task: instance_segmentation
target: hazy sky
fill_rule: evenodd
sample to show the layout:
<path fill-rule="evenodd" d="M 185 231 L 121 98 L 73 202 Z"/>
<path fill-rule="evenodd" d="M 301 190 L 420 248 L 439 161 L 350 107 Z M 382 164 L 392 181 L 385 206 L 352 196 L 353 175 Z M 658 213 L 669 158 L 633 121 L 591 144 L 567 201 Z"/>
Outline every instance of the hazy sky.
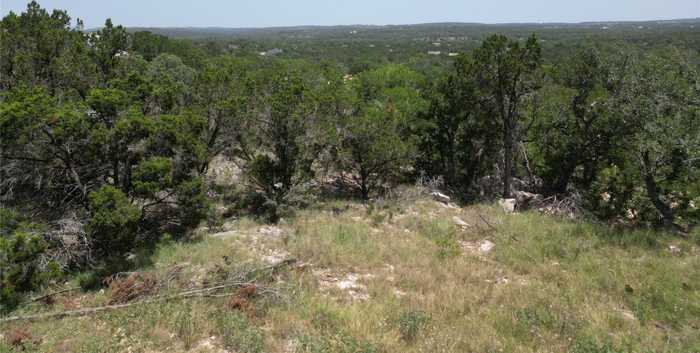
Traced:
<path fill-rule="evenodd" d="M 42 7 L 66 9 L 72 17 L 83 19 L 87 27 L 100 26 L 108 16 L 116 23 L 131 26 L 186 26 L 251 27 L 302 25 L 369 24 L 402 24 L 451 21 L 496 23 L 513 22 L 566 22 L 632 20 L 649 20 L 700 17 L 700 0 L 475 0 L 354 0 L 348 1 L 330 0 L 147 0 L 41 0 Z M 29 0 L 0 0 L 0 14 L 4 16 L 9 11 L 21 12 Z"/>

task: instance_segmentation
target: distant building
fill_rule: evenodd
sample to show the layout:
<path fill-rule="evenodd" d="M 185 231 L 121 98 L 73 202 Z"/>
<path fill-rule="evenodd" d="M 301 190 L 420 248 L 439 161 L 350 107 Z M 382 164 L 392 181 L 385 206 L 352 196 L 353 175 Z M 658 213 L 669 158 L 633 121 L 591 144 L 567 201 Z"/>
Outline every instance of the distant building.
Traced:
<path fill-rule="evenodd" d="M 442 52 L 440 51 L 428 51 L 427 54 L 430 55 L 441 55 Z"/>
<path fill-rule="evenodd" d="M 455 57 L 460 55 L 460 54 L 455 52 L 451 52 L 447 55 L 450 57 Z"/>
<path fill-rule="evenodd" d="M 283 49 L 276 48 L 263 52 L 258 53 L 262 56 L 274 56 L 280 54 L 281 54 L 285 51 Z"/>

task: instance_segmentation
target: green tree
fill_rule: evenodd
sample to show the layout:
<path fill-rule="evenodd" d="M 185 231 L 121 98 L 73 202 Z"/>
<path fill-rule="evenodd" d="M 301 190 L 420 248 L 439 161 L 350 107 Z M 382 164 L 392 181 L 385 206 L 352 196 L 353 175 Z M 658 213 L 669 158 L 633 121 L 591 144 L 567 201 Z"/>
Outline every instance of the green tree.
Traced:
<path fill-rule="evenodd" d="M 89 86 L 95 83 L 95 68 L 89 57 L 86 37 L 79 29 L 71 27 L 71 19 L 65 11 L 55 10 L 50 14 L 35 1 L 31 1 L 27 6 L 27 10 L 19 15 L 10 12 L 0 23 L 0 89 L 9 89 L 22 85 L 40 85 L 45 87 L 53 94 L 59 93 L 70 96 L 75 92 L 83 95 Z"/>
<path fill-rule="evenodd" d="M 614 113 L 618 108 L 612 100 L 622 82 L 617 78 L 625 75 L 624 65 L 627 55 L 617 55 L 621 60 L 604 57 L 594 48 L 586 48 L 565 62 L 560 64 L 554 74 L 555 80 L 540 92 L 542 104 L 534 111 L 540 117 L 534 124 L 531 137 L 536 143 L 531 144 L 535 152 L 539 174 L 543 179 L 543 185 L 546 193 L 564 194 L 572 183 L 577 187 L 584 190 L 588 189 L 595 180 L 601 168 L 615 162 L 613 152 L 621 141 L 619 137 L 627 134 L 629 127 L 619 120 L 619 115 Z"/>
<path fill-rule="evenodd" d="M 400 174 L 402 168 L 410 166 L 416 155 L 416 139 L 412 133 L 417 123 L 419 114 L 425 110 L 426 103 L 419 92 L 424 79 L 417 73 L 402 65 L 387 65 L 361 74 L 348 84 L 355 95 L 352 99 L 352 111 L 338 120 L 331 130 L 337 138 L 337 162 L 341 171 L 349 172 L 353 180 L 358 185 L 362 198 L 367 200 L 374 189 Z"/>
<path fill-rule="evenodd" d="M 281 207 L 299 202 L 297 198 L 307 187 L 314 174 L 311 167 L 319 152 L 317 143 L 319 140 L 311 130 L 317 126 L 313 122 L 318 119 L 318 104 L 317 93 L 322 83 L 327 82 L 313 66 L 300 65 L 296 62 L 274 62 L 270 66 L 256 72 L 249 80 L 251 94 L 245 108 L 246 113 L 240 126 L 245 127 L 245 133 L 235 135 L 235 144 L 231 150 L 231 157 L 239 159 L 252 189 L 260 197 L 253 208 L 265 210 L 268 218 L 274 221 L 278 218 Z"/>
<path fill-rule="evenodd" d="M 420 132 L 423 139 L 421 146 L 423 153 L 421 162 L 423 167 L 434 175 L 443 175 L 447 185 L 466 192 L 478 177 L 490 172 L 498 149 L 498 134 L 499 126 L 497 120 L 489 118 L 480 108 L 480 101 L 474 76 L 474 64 L 470 57 L 462 55 L 454 63 L 451 71 L 444 77 L 439 80 L 429 94 L 430 107 L 424 117 L 427 124 Z"/>
<path fill-rule="evenodd" d="M 92 49 L 92 55 L 99 69 L 106 79 L 112 78 L 113 71 L 117 63 L 121 56 L 127 55 L 130 48 L 130 36 L 124 27 L 120 25 L 114 26 L 111 19 L 107 19 L 103 28 L 91 34 L 89 38 L 89 44 Z"/>
<path fill-rule="evenodd" d="M 659 219 L 668 226 L 683 232 L 698 223 L 698 212 L 694 205 L 698 200 L 698 182 L 700 176 L 700 90 L 697 84 L 698 77 L 694 69 L 676 50 L 670 49 L 663 56 L 653 55 L 643 59 L 633 65 L 615 101 L 620 119 L 630 126 L 631 133 L 626 136 L 621 152 L 627 158 L 624 167 L 630 168 L 626 173 L 635 177 L 637 185 L 643 185 L 646 197 L 656 210 Z"/>
<path fill-rule="evenodd" d="M 521 110 L 522 102 L 538 88 L 537 74 L 541 64 L 541 49 L 535 36 L 528 38 L 524 45 L 517 41 L 510 40 L 502 35 L 493 35 L 485 40 L 481 46 L 473 51 L 474 69 L 474 75 L 479 91 L 481 109 L 498 118 L 502 132 L 503 164 L 503 197 L 507 198 L 511 196 L 512 180 L 514 169 L 515 151 L 522 132 L 521 122 L 523 115 Z"/>
<path fill-rule="evenodd" d="M 195 100 L 198 111 L 207 118 L 207 126 L 204 138 L 208 152 L 208 160 L 200 167 L 200 172 L 205 172 L 211 159 L 222 154 L 229 154 L 238 146 L 245 128 L 246 116 L 251 110 L 249 103 L 253 92 L 254 86 L 250 81 L 247 73 L 256 69 L 253 64 L 245 60 L 235 59 L 228 57 L 222 57 L 209 61 L 199 74 L 196 81 Z"/>
<path fill-rule="evenodd" d="M 193 95 L 192 88 L 195 81 L 196 74 L 195 70 L 184 64 L 180 58 L 171 54 L 161 54 L 150 62 L 147 70 L 145 74 L 145 79 L 152 85 L 151 98 L 148 106 L 149 112 L 157 114 L 167 112 L 177 111 L 177 109 L 190 105 L 193 100 Z"/>

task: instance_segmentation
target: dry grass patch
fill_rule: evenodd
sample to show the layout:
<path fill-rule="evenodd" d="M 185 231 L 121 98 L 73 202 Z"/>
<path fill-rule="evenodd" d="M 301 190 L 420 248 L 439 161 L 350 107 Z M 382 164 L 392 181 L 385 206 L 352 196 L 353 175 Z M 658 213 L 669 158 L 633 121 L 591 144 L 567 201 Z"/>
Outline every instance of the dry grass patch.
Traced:
<path fill-rule="evenodd" d="M 700 351 L 700 260 L 696 243 L 651 231 L 629 231 L 531 213 L 507 215 L 497 207 L 487 205 L 456 208 L 418 197 L 409 202 L 387 202 L 369 207 L 358 203 L 332 202 L 300 213 L 273 228 L 247 219 L 234 223 L 232 237 L 206 238 L 192 244 L 170 244 L 159 248 L 148 271 L 161 278 L 180 265 L 178 286 L 197 286 L 218 272 L 223 263 L 245 267 L 260 265 L 276 253 L 298 258 L 300 266 L 272 280 L 285 291 L 284 299 L 255 299 L 255 311 L 232 306 L 229 298 L 204 298 L 190 301 L 154 304 L 97 316 L 93 319 L 76 318 L 30 325 L 31 336 L 41 339 L 39 346 L 27 348 L 38 352 L 97 351 L 106 346 L 114 352 L 226 352 L 512 352 L 595 353 L 650 352 L 683 353 Z M 107 302 L 110 292 L 72 295 L 81 302 Z M 480 245 L 489 243 L 490 250 L 483 251 Z"/>

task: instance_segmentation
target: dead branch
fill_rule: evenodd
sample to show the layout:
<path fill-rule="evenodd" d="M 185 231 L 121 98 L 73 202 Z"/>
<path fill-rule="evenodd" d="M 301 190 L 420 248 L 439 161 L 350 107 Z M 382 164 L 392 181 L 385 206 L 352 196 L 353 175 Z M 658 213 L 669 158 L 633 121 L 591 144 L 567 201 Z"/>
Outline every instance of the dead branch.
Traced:
<path fill-rule="evenodd" d="M 35 302 L 40 301 L 53 296 L 64 293 L 69 292 L 75 291 L 80 289 L 80 287 L 70 287 L 72 288 L 68 288 L 43 295 L 33 298 L 29 299 L 28 302 Z"/>
<path fill-rule="evenodd" d="M 208 293 L 224 289 L 242 287 L 253 284 L 248 282 L 238 282 L 229 284 L 178 293 L 174 295 L 156 297 L 146 300 L 123 304 L 110 305 L 53 313 L 48 313 L 24 316 L 14 316 L 6 318 L 0 320 L 0 324 L 2 324 L 19 321 L 33 322 L 50 319 L 60 319 L 70 317 L 83 316 L 103 312 L 126 308 L 134 306 L 181 299 L 188 299 L 206 297 L 227 297 L 235 294 L 235 292 L 230 293 L 210 294 Z M 272 291 L 267 290 L 268 293 Z"/>
<path fill-rule="evenodd" d="M 497 231 L 498 229 L 490 223 L 480 214 L 478 215 L 481 220 L 494 231 Z"/>
<path fill-rule="evenodd" d="M 49 313 L 21 316 L 12 316 L 0 320 L 0 324 L 22 321 L 27 322 L 33 322 L 50 319 L 60 319 L 68 317 L 73 317 L 89 315 L 97 313 L 121 309 L 139 305 L 147 304 L 166 301 L 207 297 L 228 297 L 236 293 L 222 293 L 216 294 L 211 292 L 232 288 L 238 288 L 253 285 L 251 281 L 237 281 L 210 287 L 187 291 L 171 295 L 160 296 L 145 300 L 130 303 L 110 305 L 53 313 Z M 247 275 L 252 276 L 258 273 L 270 271 L 273 273 L 284 267 L 288 266 L 296 262 L 296 259 L 288 259 L 279 263 L 251 271 Z M 274 290 L 265 290 L 266 293 L 274 293 Z"/>

